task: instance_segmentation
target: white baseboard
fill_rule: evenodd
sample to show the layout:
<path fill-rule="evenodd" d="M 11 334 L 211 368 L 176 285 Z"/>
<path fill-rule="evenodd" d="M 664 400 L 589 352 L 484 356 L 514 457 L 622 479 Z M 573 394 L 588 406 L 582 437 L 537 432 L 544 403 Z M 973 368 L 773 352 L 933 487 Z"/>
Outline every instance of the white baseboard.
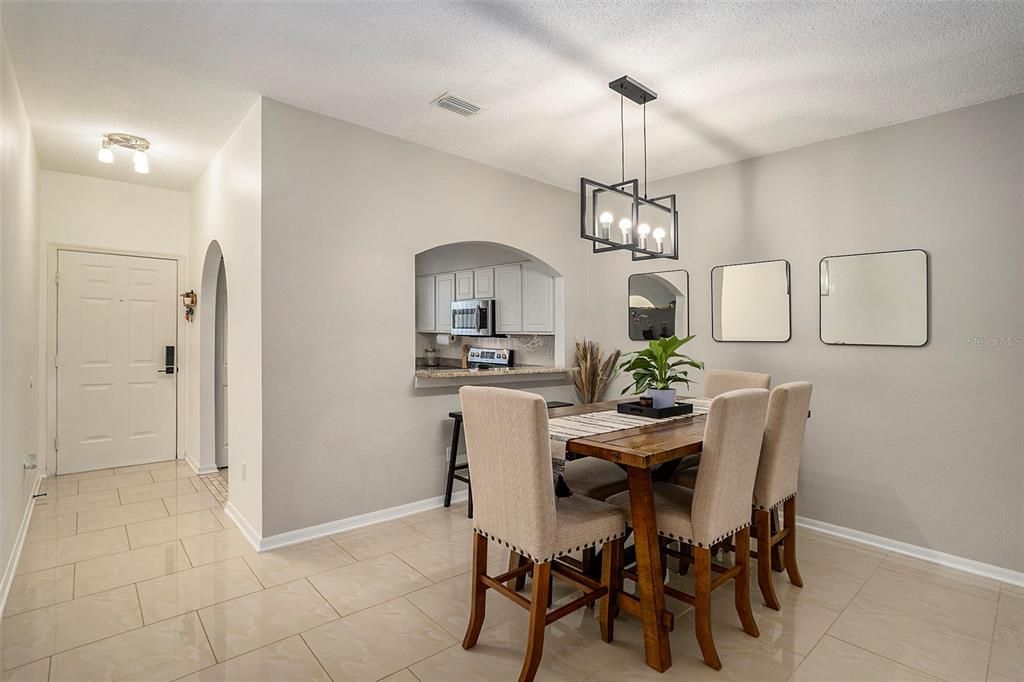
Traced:
<path fill-rule="evenodd" d="M 255 530 L 241 514 L 229 499 L 223 510 L 234 521 L 245 538 L 257 551 L 261 550 L 260 536 Z"/>
<path fill-rule="evenodd" d="M 201 475 L 205 474 L 214 473 L 219 469 L 214 465 L 200 466 L 192 457 L 187 454 L 185 456 L 185 460 L 197 475 Z"/>
<path fill-rule="evenodd" d="M 443 495 L 410 503 L 300 529 L 262 538 L 256 545 L 259 551 L 274 549 L 381 522 L 395 519 L 431 509 L 443 506 Z M 461 502 L 467 499 L 469 493 L 465 490 L 453 493 L 452 503 Z"/>
<path fill-rule="evenodd" d="M 1024 572 L 1017 571 L 949 554 L 935 550 L 804 517 L 797 516 L 797 525 L 837 537 L 926 561 L 975 575 L 1019 586 L 1024 587 Z"/>
<path fill-rule="evenodd" d="M 30 523 L 35 500 L 34 496 L 38 491 L 44 475 L 39 473 L 36 477 L 28 503 L 24 512 L 22 522 L 0 584 L 0 613 L 3 613 L 24 544 Z"/>

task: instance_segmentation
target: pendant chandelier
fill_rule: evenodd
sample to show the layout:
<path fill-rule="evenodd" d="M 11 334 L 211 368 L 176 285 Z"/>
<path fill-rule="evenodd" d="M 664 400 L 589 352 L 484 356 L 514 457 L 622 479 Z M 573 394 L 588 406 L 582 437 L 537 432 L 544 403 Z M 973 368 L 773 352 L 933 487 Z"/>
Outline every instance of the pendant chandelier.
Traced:
<path fill-rule="evenodd" d="M 609 83 L 609 87 L 620 95 L 620 127 L 622 150 L 622 181 L 617 183 L 607 184 L 580 177 L 581 224 L 581 237 L 592 242 L 594 253 L 622 250 L 630 250 L 633 262 L 661 258 L 678 260 L 678 217 L 675 194 L 649 198 L 647 192 L 646 104 L 658 98 L 656 93 L 628 76 L 624 76 Z M 624 101 L 628 98 L 643 108 L 643 195 L 641 196 L 639 179 L 625 180 L 624 131 Z"/>

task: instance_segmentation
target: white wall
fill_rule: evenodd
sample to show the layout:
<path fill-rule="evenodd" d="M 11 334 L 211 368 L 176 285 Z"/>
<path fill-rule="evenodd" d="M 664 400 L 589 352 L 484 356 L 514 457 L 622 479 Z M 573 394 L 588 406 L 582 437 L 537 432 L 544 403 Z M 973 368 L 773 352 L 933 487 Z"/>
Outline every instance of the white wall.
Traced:
<path fill-rule="evenodd" d="M 215 326 L 213 307 L 205 308 L 214 299 L 215 275 L 209 283 L 203 279 L 205 261 L 211 242 L 217 241 L 223 254 L 228 296 L 228 362 L 231 373 L 228 425 L 231 454 L 229 473 L 230 503 L 252 531 L 259 535 L 262 526 L 260 488 L 263 414 L 261 376 L 262 320 L 261 299 L 261 104 L 257 102 L 219 152 L 192 190 L 189 247 L 189 283 L 199 294 L 200 309 L 189 330 L 189 425 L 188 456 L 198 462 L 201 455 L 201 439 L 213 444 L 214 425 L 212 408 L 208 420 L 200 421 L 200 408 L 212 399 L 213 381 L 213 334 L 202 334 L 203 324 Z M 205 404 L 200 398 L 203 389 L 210 389 Z M 204 388 L 199 382 L 201 370 L 208 383 Z M 205 290 L 204 283 L 213 285 Z"/>
<path fill-rule="evenodd" d="M 1024 570 L 1024 352 L 1024 207 L 1024 95 L 652 183 L 652 194 L 677 193 L 680 207 L 681 266 L 690 272 L 691 332 L 699 336 L 686 350 L 709 366 L 771 372 L 774 384 L 806 378 L 816 384 L 800 479 L 799 512 L 803 516 L 1017 570 Z M 818 262 L 822 256 L 908 248 L 925 248 L 931 255 L 932 337 L 925 348 L 878 348 L 823 345 L 818 338 Z M 711 340 L 710 269 L 718 264 L 785 258 L 792 263 L 792 340 L 787 343 L 716 343 Z M 640 344 L 626 340 L 626 279 L 631 272 L 666 268 L 665 262 L 643 268 L 631 265 L 626 254 L 592 256 L 588 292 L 588 332 L 606 345 L 634 349 Z"/>
<path fill-rule="evenodd" d="M 43 242 L 163 255 L 184 255 L 188 252 L 189 198 L 188 193 L 74 174 L 45 170 L 40 173 L 40 229 Z"/>
<path fill-rule="evenodd" d="M 7 581 L 13 574 L 13 554 L 39 470 L 30 472 L 23 468 L 23 460 L 29 453 L 38 453 L 41 442 L 38 415 L 39 398 L 37 369 L 38 365 L 38 214 L 37 207 L 38 167 L 32 134 L 8 51 L 0 20 L 0 577 L 0 605 L 6 593 Z"/>
<path fill-rule="evenodd" d="M 53 371 L 52 354 L 55 350 L 56 322 L 56 290 L 52 283 L 56 268 L 56 246 L 82 247 L 103 251 L 178 257 L 178 289 L 185 285 L 189 231 L 189 197 L 188 193 L 80 175 L 42 169 L 40 173 L 39 205 L 40 245 L 39 257 L 40 337 L 46 341 L 45 352 L 41 353 L 39 375 L 47 378 L 45 394 L 41 409 L 46 418 L 46 438 L 44 446 L 50 471 L 54 470 L 56 461 L 53 443 L 56 427 L 56 379 Z M 186 326 L 180 315 L 176 315 L 178 330 L 179 362 L 177 455 L 184 456 L 187 430 L 187 357 L 184 353 Z"/>
<path fill-rule="evenodd" d="M 439 245 L 459 241 L 501 242 L 546 262 L 565 277 L 566 343 L 571 343 L 582 330 L 584 267 L 590 248 L 578 238 L 576 194 L 334 119 L 269 100 L 263 100 L 263 242 L 264 536 L 271 535 L 441 495 L 443 491 L 444 454 L 451 430 L 447 413 L 459 404 L 455 389 L 413 389 L 415 254 Z M 550 397 L 571 397 L 567 385 L 538 389 Z"/>

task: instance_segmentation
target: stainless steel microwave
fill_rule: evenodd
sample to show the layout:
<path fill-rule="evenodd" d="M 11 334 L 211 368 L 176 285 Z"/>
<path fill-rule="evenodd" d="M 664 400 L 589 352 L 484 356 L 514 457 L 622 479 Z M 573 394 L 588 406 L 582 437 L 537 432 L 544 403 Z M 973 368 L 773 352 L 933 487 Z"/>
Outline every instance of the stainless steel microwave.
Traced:
<path fill-rule="evenodd" d="M 494 336 L 495 318 L 495 300 L 465 300 L 451 302 L 451 334 L 459 336 Z"/>

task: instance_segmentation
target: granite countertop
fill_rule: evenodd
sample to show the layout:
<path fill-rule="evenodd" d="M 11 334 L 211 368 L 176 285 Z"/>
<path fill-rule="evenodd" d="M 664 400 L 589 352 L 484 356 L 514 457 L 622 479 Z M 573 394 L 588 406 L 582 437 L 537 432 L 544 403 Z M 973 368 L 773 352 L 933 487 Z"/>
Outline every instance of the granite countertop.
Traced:
<path fill-rule="evenodd" d="M 447 366 L 430 367 L 417 363 L 415 374 L 417 378 L 431 379 L 452 378 L 521 375 L 566 373 L 568 369 L 549 366 L 525 365 L 514 366 L 511 368 L 478 370 Z"/>

